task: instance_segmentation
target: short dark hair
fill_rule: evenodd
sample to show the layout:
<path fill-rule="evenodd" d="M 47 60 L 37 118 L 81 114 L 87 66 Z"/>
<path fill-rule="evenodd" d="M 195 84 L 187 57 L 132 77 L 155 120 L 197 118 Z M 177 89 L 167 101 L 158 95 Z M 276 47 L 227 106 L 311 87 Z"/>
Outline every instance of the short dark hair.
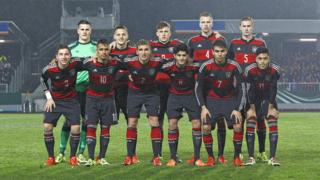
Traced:
<path fill-rule="evenodd" d="M 80 24 L 87 24 L 91 26 L 91 23 L 87 20 L 80 20 L 78 24 L 78 28 Z"/>
<path fill-rule="evenodd" d="M 98 40 L 97 45 L 98 47 L 99 44 L 108 45 L 109 43 L 107 39 L 103 38 L 102 38 Z"/>
<path fill-rule="evenodd" d="M 161 29 L 165 27 L 169 27 L 170 30 L 170 24 L 168 22 L 164 21 L 160 21 L 157 25 L 156 28 L 158 29 L 156 30 Z"/>
<path fill-rule="evenodd" d="M 150 41 L 144 40 L 146 39 L 142 39 L 137 42 L 137 47 L 138 49 L 140 45 L 148 45 L 151 50 L 151 46 L 149 42 Z"/>
<path fill-rule="evenodd" d="M 242 22 L 245 21 L 251 21 L 253 26 L 253 18 L 246 16 L 242 18 L 240 22 L 240 26 Z"/>
<path fill-rule="evenodd" d="M 128 34 L 128 29 L 124 26 L 122 25 L 120 25 L 116 27 L 114 31 L 115 32 L 117 31 L 115 30 L 121 29 L 125 29 L 127 32 Z"/>
<path fill-rule="evenodd" d="M 187 44 L 183 43 L 179 43 L 173 47 L 173 51 L 175 55 L 176 54 L 180 51 L 183 51 L 187 53 L 185 54 L 189 54 L 190 50 Z"/>
<path fill-rule="evenodd" d="M 214 49 L 215 45 L 216 46 L 223 48 L 226 48 L 227 50 L 227 44 L 225 40 L 221 39 L 218 39 L 214 41 L 212 45 L 212 49 Z"/>
<path fill-rule="evenodd" d="M 56 50 L 56 54 L 58 54 L 59 50 L 62 49 L 68 49 L 68 50 L 71 55 L 71 50 L 70 49 L 67 45 L 61 44 L 59 45 L 58 46 Z"/>
<path fill-rule="evenodd" d="M 258 47 L 256 51 L 256 56 L 258 56 L 260 54 L 264 54 L 265 53 L 269 55 L 269 49 L 267 47 L 263 46 L 259 47 Z"/>
<path fill-rule="evenodd" d="M 202 17 L 210 17 L 213 21 L 213 16 L 208 12 L 204 12 L 200 15 L 200 19 Z"/>

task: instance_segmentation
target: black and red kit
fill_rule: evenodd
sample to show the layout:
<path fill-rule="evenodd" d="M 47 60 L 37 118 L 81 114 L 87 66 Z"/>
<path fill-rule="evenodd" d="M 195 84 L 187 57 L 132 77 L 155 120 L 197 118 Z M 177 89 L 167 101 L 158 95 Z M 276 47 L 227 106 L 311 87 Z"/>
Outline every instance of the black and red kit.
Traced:
<path fill-rule="evenodd" d="M 244 73 L 244 69 L 250 64 L 256 61 L 255 59 L 256 57 L 256 51 L 258 48 L 259 47 L 267 47 L 267 46 L 264 40 L 261 40 L 253 37 L 250 41 L 247 41 L 241 38 L 238 38 L 231 41 L 226 58 L 229 59 L 235 60 L 236 62 L 240 64 L 242 70 Z"/>
<path fill-rule="evenodd" d="M 189 39 L 188 43 L 189 49 L 190 47 L 190 52 L 189 56 L 194 59 L 195 62 L 198 62 L 203 63 L 210 59 L 214 58 L 214 56 L 212 52 L 213 47 L 212 46 L 213 42 L 218 39 L 224 39 L 226 42 L 226 39 L 225 38 L 221 36 L 218 38 L 217 39 L 214 33 L 211 33 L 213 34 L 207 37 L 201 35 L 195 36 Z"/>

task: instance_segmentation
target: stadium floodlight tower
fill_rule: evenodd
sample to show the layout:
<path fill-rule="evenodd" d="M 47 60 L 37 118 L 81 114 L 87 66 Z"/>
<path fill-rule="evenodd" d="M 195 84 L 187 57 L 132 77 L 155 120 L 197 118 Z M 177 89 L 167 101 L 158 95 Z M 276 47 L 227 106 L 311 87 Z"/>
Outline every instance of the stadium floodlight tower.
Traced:
<path fill-rule="evenodd" d="M 120 6 L 118 0 L 62 0 L 62 15 L 60 24 L 61 34 L 61 43 L 68 44 L 78 39 L 78 35 L 76 30 L 78 29 L 78 22 L 83 19 L 90 21 L 92 29 L 91 37 L 95 40 L 103 37 L 104 38 L 111 39 L 113 36 L 113 31 L 115 27 L 119 25 L 120 19 Z"/>

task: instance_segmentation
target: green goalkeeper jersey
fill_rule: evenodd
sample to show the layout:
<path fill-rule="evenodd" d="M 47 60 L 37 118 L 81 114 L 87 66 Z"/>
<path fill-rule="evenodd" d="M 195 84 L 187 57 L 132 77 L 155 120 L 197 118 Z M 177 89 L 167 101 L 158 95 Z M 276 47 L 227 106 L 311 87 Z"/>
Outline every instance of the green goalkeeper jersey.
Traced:
<path fill-rule="evenodd" d="M 91 40 L 87 43 L 81 43 L 78 41 L 76 41 L 68 45 L 70 47 L 71 51 L 72 57 L 89 57 L 95 54 L 96 52 L 96 50 L 97 42 Z M 88 71 L 80 71 L 82 72 L 78 72 L 77 76 L 76 85 L 76 91 L 81 92 L 86 92 L 88 87 L 89 81 Z"/>

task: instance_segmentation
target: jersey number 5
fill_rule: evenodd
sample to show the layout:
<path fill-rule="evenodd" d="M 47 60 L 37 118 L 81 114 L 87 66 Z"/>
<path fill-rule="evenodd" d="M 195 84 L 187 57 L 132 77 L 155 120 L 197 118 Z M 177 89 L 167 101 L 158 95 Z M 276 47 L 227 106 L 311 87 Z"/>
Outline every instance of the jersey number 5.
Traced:
<path fill-rule="evenodd" d="M 248 54 L 245 54 L 244 57 L 245 58 L 244 61 L 246 64 L 248 61 Z"/>

